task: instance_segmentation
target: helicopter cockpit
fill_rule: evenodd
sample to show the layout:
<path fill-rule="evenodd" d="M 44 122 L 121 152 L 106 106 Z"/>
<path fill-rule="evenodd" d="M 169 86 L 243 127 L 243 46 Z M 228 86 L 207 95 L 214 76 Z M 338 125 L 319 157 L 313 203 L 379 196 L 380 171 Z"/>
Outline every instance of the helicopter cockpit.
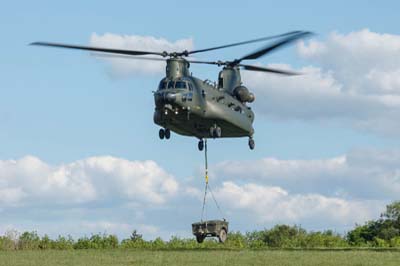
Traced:
<path fill-rule="evenodd" d="M 162 80 L 159 85 L 158 90 L 186 90 L 193 91 L 193 86 L 189 81 L 183 80 Z"/>

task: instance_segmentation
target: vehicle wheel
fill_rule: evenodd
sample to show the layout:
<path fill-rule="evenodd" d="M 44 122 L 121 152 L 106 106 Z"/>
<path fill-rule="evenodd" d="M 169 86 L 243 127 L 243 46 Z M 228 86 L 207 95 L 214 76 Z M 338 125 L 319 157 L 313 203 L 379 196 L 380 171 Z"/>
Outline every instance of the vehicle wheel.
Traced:
<path fill-rule="evenodd" d="M 161 128 L 159 131 L 159 137 L 160 139 L 164 139 L 165 135 L 165 133 L 164 129 Z"/>
<path fill-rule="evenodd" d="M 204 241 L 205 237 L 202 235 L 196 235 L 196 239 L 198 243 L 202 243 Z"/>
<path fill-rule="evenodd" d="M 249 143 L 248 144 L 250 149 L 253 150 L 255 147 L 255 143 L 254 139 L 250 138 L 249 141 Z"/>
<path fill-rule="evenodd" d="M 170 134 L 171 136 L 170 129 L 165 129 L 165 137 L 166 139 L 170 139 Z"/>
<path fill-rule="evenodd" d="M 219 242 L 222 243 L 224 243 L 226 241 L 227 237 L 227 233 L 225 229 L 221 229 L 221 230 L 218 237 L 219 238 Z"/>
<path fill-rule="evenodd" d="M 199 151 L 203 151 L 204 147 L 204 141 L 202 140 L 201 139 L 198 143 L 198 147 Z"/>

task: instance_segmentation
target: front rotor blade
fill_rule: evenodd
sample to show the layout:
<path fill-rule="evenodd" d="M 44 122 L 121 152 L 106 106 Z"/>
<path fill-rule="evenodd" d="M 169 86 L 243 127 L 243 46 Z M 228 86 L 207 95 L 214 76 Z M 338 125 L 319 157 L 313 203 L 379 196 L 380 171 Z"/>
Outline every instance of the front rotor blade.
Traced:
<path fill-rule="evenodd" d="M 242 61 L 243 60 L 256 59 L 266 54 L 291 43 L 299 39 L 312 34 L 311 32 L 299 32 L 299 33 L 289 36 L 285 38 L 284 39 L 268 45 L 259 50 L 256 51 L 241 58 L 235 61 L 239 62 L 238 63 Z"/>
<path fill-rule="evenodd" d="M 291 76 L 296 75 L 300 75 L 302 74 L 297 72 L 291 71 L 278 69 L 266 67 L 262 67 L 249 65 L 239 64 L 239 66 L 243 67 L 243 69 L 251 71 L 256 71 L 272 73 L 280 74 L 285 75 L 289 75 Z"/>
<path fill-rule="evenodd" d="M 187 52 L 187 54 L 191 54 L 203 52 L 220 49 L 236 46 L 252 43 L 257 42 L 264 41 L 277 38 L 284 37 L 286 36 L 300 33 L 302 31 L 292 31 L 283 34 L 265 37 L 241 42 L 230 44 L 214 47 L 210 48 L 195 50 Z"/>
<path fill-rule="evenodd" d="M 119 49 L 107 48 L 95 47 L 87 46 L 73 45 L 56 43 L 42 42 L 34 42 L 29 45 L 32 45 L 45 46 L 52 47 L 74 49 L 92 51 L 102 52 L 109 53 L 117 54 L 132 55 L 157 55 L 164 56 L 168 55 L 166 53 L 154 52 L 143 51 L 127 50 Z"/>
<path fill-rule="evenodd" d="M 92 56 L 100 58 L 107 58 L 126 59 L 131 59 L 140 60 L 159 61 L 164 61 L 164 62 L 168 59 L 164 58 L 145 57 L 136 56 L 124 55 L 116 54 L 98 53 L 91 53 Z"/>

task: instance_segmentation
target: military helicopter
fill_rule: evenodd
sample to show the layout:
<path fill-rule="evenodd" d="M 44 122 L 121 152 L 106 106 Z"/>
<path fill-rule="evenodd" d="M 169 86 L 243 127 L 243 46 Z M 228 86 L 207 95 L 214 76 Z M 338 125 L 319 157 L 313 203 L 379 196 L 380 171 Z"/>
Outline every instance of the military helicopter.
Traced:
<path fill-rule="evenodd" d="M 204 139 L 213 138 L 249 137 L 248 142 L 250 150 L 255 148 L 253 123 L 255 116 L 248 104 L 254 102 L 255 96 L 243 85 L 241 80 L 240 69 L 287 75 L 295 75 L 300 74 L 295 72 L 266 67 L 243 64 L 242 61 L 257 59 L 297 40 L 310 35 L 309 31 L 293 31 L 287 33 L 198 50 L 175 52 L 162 52 L 127 50 L 44 42 L 35 42 L 30 45 L 46 46 L 101 52 L 104 56 L 121 57 L 144 60 L 166 61 L 166 75 L 160 82 L 157 90 L 153 92 L 155 102 L 154 123 L 160 126 L 159 139 L 169 139 L 172 131 L 180 135 L 193 136 L 199 139 L 198 148 L 201 152 L 204 148 Z M 199 53 L 236 46 L 265 41 L 275 39 L 275 41 L 247 55 L 231 61 L 202 61 L 186 59 L 188 56 Z M 190 63 L 215 65 L 223 67 L 218 76 L 218 83 L 200 79 L 193 76 L 189 71 Z M 163 58 L 143 57 L 147 55 L 157 55 Z"/>

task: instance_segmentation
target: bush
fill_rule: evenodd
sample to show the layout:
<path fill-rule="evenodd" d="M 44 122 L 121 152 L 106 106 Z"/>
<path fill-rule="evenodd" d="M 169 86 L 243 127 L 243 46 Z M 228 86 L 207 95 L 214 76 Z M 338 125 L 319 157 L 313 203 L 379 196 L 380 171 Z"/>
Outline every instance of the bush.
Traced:
<path fill-rule="evenodd" d="M 374 242 L 373 242 L 375 247 L 385 248 L 389 247 L 389 243 L 383 239 L 376 237 L 375 239 L 374 237 Z"/>
<path fill-rule="evenodd" d="M 240 249 L 244 248 L 248 246 L 248 242 L 245 236 L 243 235 L 238 231 L 236 232 L 232 232 L 228 233 L 227 241 L 225 243 L 226 246 L 230 248 L 236 248 Z"/>
<path fill-rule="evenodd" d="M 330 230 L 319 232 L 308 232 L 299 226 L 281 225 L 277 225 L 270 229 L 266 229 L 259 231 L 248 232 L 245 234 L 238 232 L 230 232 L 224 245 L 219 244 L 216 238 L 207 238 L 203 243 L 198 244 L 194 238 L 181 238 L 174 236 L 169 241 L 165 241 L 159 237 L 151 241 L 144 240 L 141 234 L 134 230 L 128 239 L 124 239 L 120 243 L 115 235 L 99 234 L 94 234 L 89 237 L 81 237 L 76 241 L 70 236 L 66 237 L 60 236 L 55 240 L 50 239 L 46 234 L 40 238 L 35 231 L 31 232 L 25 232 L 19 236 L 18 232 L 14 231 L 8 231 L 5 236 L 0 236 L 0 250 L 9 250 L 20 249 L 25 250 L 48 249 L 57 249 L 61 250 L 74 249 L 103 249 L 126 248 L 149 249 L 157 250 L 172 249 L 240 249 L 248 248 L 252 249 L 269 248 L 329 248 L 355 246 L 356 247 L 400 247 L 400 200 L 387 206 L 386 211 L 382 213 L 380 219 L 366 222 L 364 225 L 357 225 L 344 237 Z"/>
<path fill-rule="evenodd" d="M 400 248 L 400 236 L 392 238 L 389 242 L 390 247 L 396 247 Z"/>
<path fill-rule="evenodd" d="M 54 241 L 50 239 L 47 235 L 44 235 L 40 240 L 39 244 L 39 248 L 42 249 L 52 249 L 54 244 Z"/>
<path fill-rule="evenodd" d="M 18 249 L 25 250 L 35 250 L 40 248 L 40 239 L 35 230 L 31 232 L 25 232 L 19 237 L 18 244 Z"/>
<path fill-rule="evenodd" d="M 281 225 L 277 225 L 269 230 L 265 230 L 263 240 L 267 246 L 277 248 L 300 247 L 304 245 L 305 238 L 306 234 L 305 230 L 297 226 Z"/>
<path fill-rule="evenodd" d="M 67 238 L 63 236 L 59 236 L 53 243 L 53 248 L 59 250 L 70 250 L 74 248 L 74 245 L 75 243 L 71 236 L 68 236 Z"/>

